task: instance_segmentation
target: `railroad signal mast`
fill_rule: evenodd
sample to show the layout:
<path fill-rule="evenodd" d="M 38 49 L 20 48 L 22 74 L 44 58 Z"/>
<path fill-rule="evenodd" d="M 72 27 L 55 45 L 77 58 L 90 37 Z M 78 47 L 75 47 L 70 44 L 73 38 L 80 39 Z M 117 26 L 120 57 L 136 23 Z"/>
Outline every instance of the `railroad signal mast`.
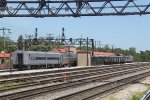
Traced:
<path fill-rule="evenodd" d="M 63 27 L 62 29 L 62 33 L 61 38 L 61 42 L 62 44 L 65 40 L 65 32 L 64 34 L 65 29 Z"/>

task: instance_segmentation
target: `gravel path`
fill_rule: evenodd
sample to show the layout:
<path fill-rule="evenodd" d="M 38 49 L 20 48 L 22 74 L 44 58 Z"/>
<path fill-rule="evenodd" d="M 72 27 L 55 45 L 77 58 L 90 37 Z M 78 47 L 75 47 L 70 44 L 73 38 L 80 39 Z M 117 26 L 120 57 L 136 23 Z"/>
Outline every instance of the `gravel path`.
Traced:
<path fill-rule="evenodd" d="M 109 97 L 101 98 L 97 98 L 93 100 L 131 100 L 132 95 L 137 92 L 143 92 L 147 90 L 148 88 L 149 87 L 145 86 L 145 84 L 149 84 L 150 86 L 150 76 L 144 79 L 144 80 L 139 83 L 129 85 L 124 89 L 117 92 L 113 94 L 108 96 Z"/>
<path fill-rule="evenodd" d="M 94 66 L 77 66 L 75 67 L 70 67 L 72 68 L 67 67 L 63 68 L 59 68 L 47 69 L 41 69 L 27 70 L 20 71 L 10 72 L 12 73 L 8 72 L 0 73 L 0 76 L 7 75 L 20 74 L 24 74 L 29 73 L 27 74 L 31 73 L 44 72 L 51 71 L 60 70 L 73 69 L 78 69 L 83 68 L 92 67 Z M 0 70 L 1 70 L 1 69 L 0 68 Z"/>
<path fill-rule="evenodd" d="M 124 89 L 109 96 L 105 98 L 99 99 L 101 98 L 97 98 L 93 100 L 131 100 L 132 95 L 136 92 L 142 92 L 148 89 L 147 88 L 145 85 L 141 84 L 132 84 L 134 85 L 129 85 L 128 87 Z"/>

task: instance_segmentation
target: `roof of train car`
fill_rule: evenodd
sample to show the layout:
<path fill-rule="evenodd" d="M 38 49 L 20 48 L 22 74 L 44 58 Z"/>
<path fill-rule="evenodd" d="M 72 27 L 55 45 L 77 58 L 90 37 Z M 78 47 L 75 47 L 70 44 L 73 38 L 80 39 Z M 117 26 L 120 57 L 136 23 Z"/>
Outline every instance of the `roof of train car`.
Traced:
<path fill-rule="evenodd" d="M 111 55 L 95 55 L 92 57 L 123 57 L 125 56 L 121 56 Z"/>
<path fill-rule="evenodd" d="M 101 55 L 112 56 L 116 54 L 109 52 L 93 52 L 95 56 L 96 55 Z"/>
<path fill-rule="evenodd" d="M 48 52 L 36 51 L 28 51 L 18 50 L 14 52 L 23 53 L 23 52 L 30 53 L 41 53 L 54 54 L 60 54 L 61 56 L 61 53 L 52 52 Z"/>

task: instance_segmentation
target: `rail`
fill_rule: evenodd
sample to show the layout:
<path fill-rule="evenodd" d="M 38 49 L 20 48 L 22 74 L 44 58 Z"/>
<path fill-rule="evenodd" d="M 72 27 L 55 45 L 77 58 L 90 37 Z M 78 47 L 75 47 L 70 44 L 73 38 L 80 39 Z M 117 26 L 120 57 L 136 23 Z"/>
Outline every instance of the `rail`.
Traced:
<path fill-rule="evenodd" d="M 150 90 L 140 99 L 143 100 L 149 100 L 150 96 Z"/>
<path fill-rule="evenodd" d="M 117 72 L 115 72 L 113 73 L 115 74 L 111 73 L 109 75 L 105 74 L 107 75 L 99 75 L 95 76 L 95 75 L 88 77 L 83 78 L 79 77 L 79 79 L 75 79 L 71 81 L 68 80 L 68 81 L 56 83 L 51 84 L 51 85 L 49 84 L 34 88 L 33 88 L 29 90 L 26 89 L 23 93 L 23 90 L 21 93 L 21 90 L 18 94 L 17 92 L 13 94 L 8 95 L 9 98 L 19 98 L 28 97 L 30 95 L 40 94 L 44 92 L 49 91 L 53 92 L 55 91 L 59 91 L 63 89 L 75 87 L 82 85 L 84 85 L 90 82 L 96 81 L 100 80 L 102 83 L 105 78 L 106 80 L 111 77 L 113 76 L 114 77 L 116 75 L 118 76 L 129 73 L 136 73 L 136 71 L 140 72 L 142 71 L 139 71 L 144 69 L 144 68 L 143 66 L 143 69 L 139 69 L 139 70 L 135 69 L 133 70 L 135 71 L 131 71 L 131 69 L 127 71 L 120 71 L 118 72 L 120 74 L 117 74 Z M 145 68 L 147 71 L 149 70 L 148 67 L 145 67 Z M 1 98 L 6 98 L 6 96 L 2 97 L 1 95 Z M 104 82 L 108 83 L 107 81 Z"/>

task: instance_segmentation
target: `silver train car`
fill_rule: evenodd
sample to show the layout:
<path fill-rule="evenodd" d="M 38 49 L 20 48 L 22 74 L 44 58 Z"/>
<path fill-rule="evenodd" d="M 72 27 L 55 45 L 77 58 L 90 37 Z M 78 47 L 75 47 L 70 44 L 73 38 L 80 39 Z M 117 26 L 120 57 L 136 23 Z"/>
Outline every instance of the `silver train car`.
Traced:
<path fill-rule="evenodd" d="M 45 52 L 29 51 L 18 50 L 14 52 L 13 51 L 11 59 L 12 61 L 13 68 L 21 70 L 26 69 L 33 69 L 44 68 L 48 68 L 61 67 L 66 66 L 70 64 L 71 66 L 75 66 L 76 64 L 76 54 L 69 52 L 71 53 L 59 53 L 49 52 Z"/>

